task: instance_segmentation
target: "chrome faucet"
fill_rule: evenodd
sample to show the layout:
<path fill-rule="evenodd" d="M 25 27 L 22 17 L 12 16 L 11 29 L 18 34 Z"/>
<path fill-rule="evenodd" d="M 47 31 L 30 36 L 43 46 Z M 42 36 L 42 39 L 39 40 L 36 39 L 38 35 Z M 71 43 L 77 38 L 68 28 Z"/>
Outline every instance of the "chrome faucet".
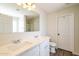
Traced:
<path fill-rule="evenodd" d="M 13 43 L 20 43 L 21 41 L 21 39 L 17 39 L 19 40 L 14 40 Z"/>

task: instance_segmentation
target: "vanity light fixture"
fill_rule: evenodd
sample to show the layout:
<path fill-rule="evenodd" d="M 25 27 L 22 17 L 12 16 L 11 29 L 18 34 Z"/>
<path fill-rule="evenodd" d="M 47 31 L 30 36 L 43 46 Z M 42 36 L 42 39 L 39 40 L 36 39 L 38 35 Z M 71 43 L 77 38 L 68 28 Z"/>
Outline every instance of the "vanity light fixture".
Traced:
<path fill-rule="evenodd" d="M 33 3 L 17 3 L 17 5 L 23 8 L 27 8 L 28 10 L 32 10 L 36 8 L 36 5 Z"/>

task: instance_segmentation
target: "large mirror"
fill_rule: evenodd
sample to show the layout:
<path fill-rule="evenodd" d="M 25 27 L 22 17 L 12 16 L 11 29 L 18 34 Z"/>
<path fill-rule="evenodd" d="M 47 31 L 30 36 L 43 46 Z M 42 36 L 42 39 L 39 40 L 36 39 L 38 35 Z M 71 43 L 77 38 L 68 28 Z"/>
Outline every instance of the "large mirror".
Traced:
<path fill-rule="evenodd" d="M 15 3 L 0 3 L 0 33 L 3 32 L 1 33 L 6 32 L 30 32 L 39 31 L 39 21 L 40 15 L 34 11 L 32 10 L 28 10 L 23 8 L 19 6 Z"/>

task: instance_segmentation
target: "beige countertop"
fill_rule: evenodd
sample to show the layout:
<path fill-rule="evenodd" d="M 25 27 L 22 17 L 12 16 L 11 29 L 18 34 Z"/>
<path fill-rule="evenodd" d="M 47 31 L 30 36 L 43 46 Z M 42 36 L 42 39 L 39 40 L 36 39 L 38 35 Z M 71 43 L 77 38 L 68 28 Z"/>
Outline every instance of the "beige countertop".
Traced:
<path fill-rule="evenodd" d="M 45 41 L 50 39 L 51 38 L 46 36 L 41 36 L 41 37 L 30 39 L 26 38 L 26 39 L 22 41 L 24 42 L 18 43 L 12 43 L 12 42 L 7 44 L 3 46 L 0 46 L 0 56 L 14 56 L 18 55 L 23 52 L 26 51 L 27 51 L 32 48 L 40 44 Z M 27 41 L 27 39 L 28 39 L 28 40 Z"/>

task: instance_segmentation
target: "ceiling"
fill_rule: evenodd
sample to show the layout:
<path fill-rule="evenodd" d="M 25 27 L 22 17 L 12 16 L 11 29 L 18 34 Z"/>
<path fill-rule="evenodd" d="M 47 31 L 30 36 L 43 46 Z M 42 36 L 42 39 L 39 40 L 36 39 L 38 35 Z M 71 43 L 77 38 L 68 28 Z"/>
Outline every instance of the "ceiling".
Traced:
<path fill-rule="evenodd" d="M 37 8 L 38 7 L 47 13 L 50 13 L 61 9 L 65 7 L 72 6 L 70 5 L 75 5 L 75 3 L 36 3 Z"/>
<path fill-rule="evenodd" d="M 42 10 L 48 14 L 56 11 L 69 6 L 77 4 L 78 3 L 34 3 L 36 4 L 36 8 L 38 8 Z M 35 15 L 33 14 L 37 15 L 37 13 L 31 11 L 31 12 L 26 9 L 20 8 L 14 3 L 0 3 L 0 7 L 3 6 L 2 8 L 5 9 L 6 7 L 8 9 L 9 8 L 18 12 L 22 14 L 22 13 L 25 14 L 30 15 L 28 14 L 32 15 L 31 14 Z M 3 7 L 4 7 L 5 8 L 3 8 Z M 18 11 L 18 9 L 19 9 L 19 10 Z"/>
<path fill-rule="evenodd" d="M 61 8 L 66 4 L 63 3 L 38 3 L 35 5 L 44 11 L 48 13 L 50 13 L 57 10 Z"/>

